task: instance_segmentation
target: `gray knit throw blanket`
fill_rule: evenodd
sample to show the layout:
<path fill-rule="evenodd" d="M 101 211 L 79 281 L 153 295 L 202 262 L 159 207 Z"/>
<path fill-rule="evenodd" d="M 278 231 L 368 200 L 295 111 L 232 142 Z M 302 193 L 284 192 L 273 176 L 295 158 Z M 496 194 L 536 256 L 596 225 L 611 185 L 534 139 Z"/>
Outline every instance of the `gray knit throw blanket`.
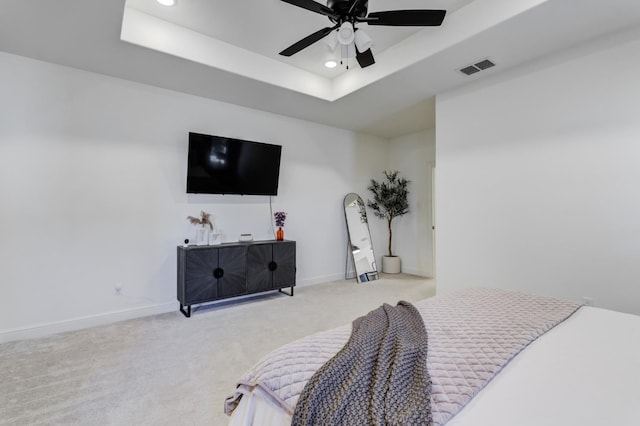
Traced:
<path fill-rule="evenodd" d="M 371 425 L 433 425 L 430 404 L 431 383 L 427 370 L 427 334 L 422 318 L 414 306 L 402 300 L 396 307 L 386 304 L 353 322 L 352 334 L 346 345 L 314 374 L 303 390 L 294 411 L 292 425 L 352 425 L 356 426 Z"/>

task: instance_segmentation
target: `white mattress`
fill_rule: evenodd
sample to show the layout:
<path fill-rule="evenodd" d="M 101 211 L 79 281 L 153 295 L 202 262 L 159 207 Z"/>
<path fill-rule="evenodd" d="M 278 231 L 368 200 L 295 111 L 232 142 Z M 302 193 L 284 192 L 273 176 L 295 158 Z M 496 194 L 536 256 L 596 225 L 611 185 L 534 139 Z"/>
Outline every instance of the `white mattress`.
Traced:
<path fill-rule="evenodd" d="M 640 316 L 631 315 L 592 307 L 583 307 L 568 319 L 535 341 L 518 355 L 446 425 L 455 426 L 572 425 L 591 426 L 611 425 L 622 426 L 640 424 Z M 271 404 L 258 393 L 244 395 L 230 420 L 232 426 L 282 426 L 291 424 L 291 417 Z"/>

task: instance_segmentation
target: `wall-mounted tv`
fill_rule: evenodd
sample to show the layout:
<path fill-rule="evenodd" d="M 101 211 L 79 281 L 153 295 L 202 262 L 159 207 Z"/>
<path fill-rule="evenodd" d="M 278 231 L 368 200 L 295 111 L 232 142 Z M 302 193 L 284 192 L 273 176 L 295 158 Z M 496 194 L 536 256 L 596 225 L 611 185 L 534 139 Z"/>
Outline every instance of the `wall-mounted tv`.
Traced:
<path fill-rule="evenodd" d="M 212 194 L 269 195 L 277 195 L 278 189 L 281 152 L 282 147 L 278 145 L 256 142 L 189 132 L 187 183 L 187 193 Z"/>

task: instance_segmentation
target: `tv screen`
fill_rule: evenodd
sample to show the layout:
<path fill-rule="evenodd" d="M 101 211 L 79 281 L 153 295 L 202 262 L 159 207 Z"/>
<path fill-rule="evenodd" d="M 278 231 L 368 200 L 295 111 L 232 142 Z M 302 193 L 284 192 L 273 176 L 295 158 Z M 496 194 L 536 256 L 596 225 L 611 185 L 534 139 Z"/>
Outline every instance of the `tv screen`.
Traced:
<path fill-rule="evenodd" d="M 282 146 L 189 132 L 187 183 L 187 193 L 216 194 L 267 195 L 277 195 L 281 152 Z"/>

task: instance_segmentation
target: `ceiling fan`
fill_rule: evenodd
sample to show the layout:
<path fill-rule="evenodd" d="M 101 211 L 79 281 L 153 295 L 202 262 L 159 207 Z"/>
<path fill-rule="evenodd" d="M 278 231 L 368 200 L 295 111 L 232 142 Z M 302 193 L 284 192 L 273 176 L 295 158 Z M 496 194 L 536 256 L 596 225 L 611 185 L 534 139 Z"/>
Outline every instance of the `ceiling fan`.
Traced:
<path fill-rule="evenodd" d="M 297 42 L 280 52 L 280 55 L 289 57 L 308 47 L 318 41 L 330 35 L 338 42 L 328 41 L 334 48 L 339 44 L 345 46 L 354 44 L 358 63 L 363 68 L 373 65 L 375 61 L 370 48 L 372 43 L 371 39 L 361 30 L 355 27 L 357 23 L 365 23 L 369 25 L 392 26 L 440 26 L 446 14 L 446 10 L 401 10 L 385 11 L 368 13 L 368 0 L 327 0 L 327 6 L 323 5 L 313 0 L 281 0 L 288 3 L 313 12 L 327 16 L 335 25 L 321 29 Z"/>

